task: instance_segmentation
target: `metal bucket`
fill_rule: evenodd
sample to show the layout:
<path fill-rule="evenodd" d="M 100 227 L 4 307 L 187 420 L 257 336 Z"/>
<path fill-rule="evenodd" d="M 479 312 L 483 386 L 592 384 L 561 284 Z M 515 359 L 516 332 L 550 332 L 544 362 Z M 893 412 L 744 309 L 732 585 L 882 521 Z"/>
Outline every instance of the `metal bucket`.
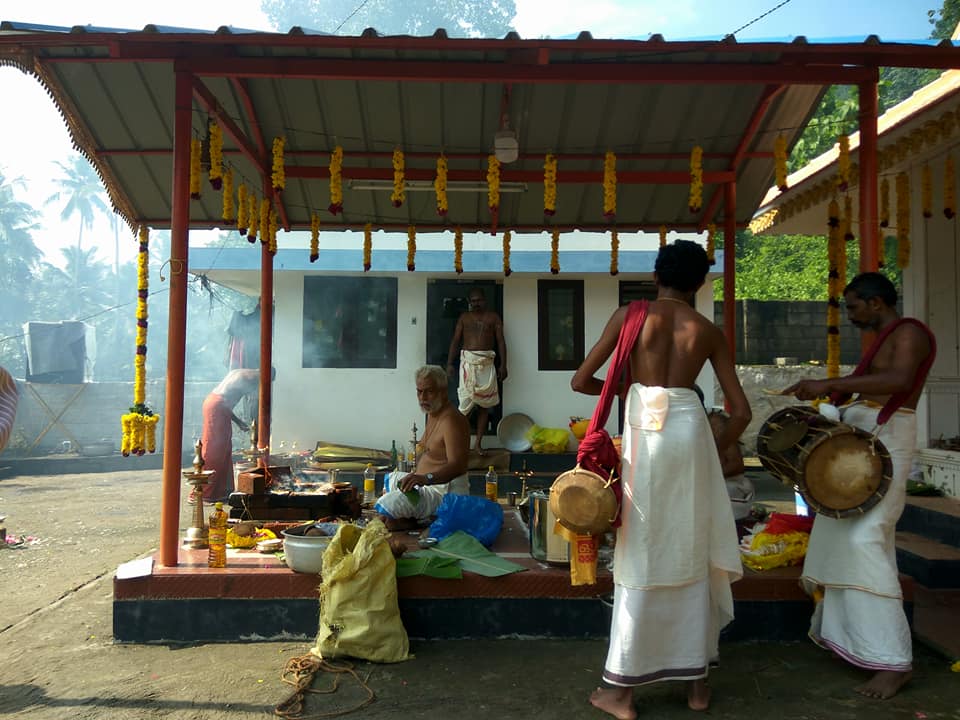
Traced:
<path fill-rule="evenodd" d="M 569 542 L 553 532 L 556 517 L 551 511 L 549 505 L 549 490 L 531 491 L 528 496 L 530 524 L 530 552 L 532 557 L 542 562 L 562 564 L 568 564 L 570 555 Z"/>

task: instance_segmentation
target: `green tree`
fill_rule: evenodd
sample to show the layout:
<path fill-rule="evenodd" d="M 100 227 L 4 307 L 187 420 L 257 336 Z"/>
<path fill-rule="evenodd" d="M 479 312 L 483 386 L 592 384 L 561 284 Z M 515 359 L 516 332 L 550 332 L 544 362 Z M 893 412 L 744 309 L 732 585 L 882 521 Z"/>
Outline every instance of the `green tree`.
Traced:
<path fill-rule="evenodd" d="M 385 35 L 406 34 L 417 36 L 431 35 L 437 28 L 442 28 L 452 37 L 501 37 L 512 29 L 511 23 L 516 14 L 515 0 L 488 0 L 482 3 L 471 0 L 419 0 L 415 3 L 404 3 L 393 0 L 368 0 L 352 12 L 355 3 L 346 4 L 337 0 L 262 0 L 261 7 L 275 28 L 285 31 L 294 26 L 344 35 L 359 35 L 370 26 Z"/>

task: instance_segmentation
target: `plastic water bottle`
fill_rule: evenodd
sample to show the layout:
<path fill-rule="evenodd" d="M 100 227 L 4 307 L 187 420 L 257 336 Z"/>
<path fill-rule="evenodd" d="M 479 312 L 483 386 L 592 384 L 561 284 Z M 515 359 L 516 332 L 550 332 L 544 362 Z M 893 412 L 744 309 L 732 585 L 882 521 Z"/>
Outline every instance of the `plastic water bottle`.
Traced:
<path fill-rule="evenodd" d="M 498 501 L 498 478 L 493 465 L 489 465 L 485 478 L 485 495 L 486 499 L 496 502 Z"/>
<path fill-rule="evenodd" d="M 375 504 L 376 500 L 375 489 L 376 491 L 376 474 L 372 463 L 367 463 L 366 467 L 363 473 L 363 505 L 371 507 Z"/>
<path fill-rule="evenodd" d="M 227 521 L 227 514 L 223 509 L 222 502 L 217 502 L 209 518 L 208 545 L 208 568 L 226 568 L 226 547 Z"/>

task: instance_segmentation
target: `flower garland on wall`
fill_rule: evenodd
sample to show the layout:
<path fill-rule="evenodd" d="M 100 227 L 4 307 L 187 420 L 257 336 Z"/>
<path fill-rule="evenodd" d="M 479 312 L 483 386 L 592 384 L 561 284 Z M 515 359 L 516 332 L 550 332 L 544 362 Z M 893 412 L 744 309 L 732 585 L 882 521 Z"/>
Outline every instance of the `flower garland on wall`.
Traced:
<path fill-rule="evenodd" d="M 394 207 L 400 208 L 405 200 L 405 161 L 403 151 L 394 148 L 392 156 L 393 176 L 393 190 L 391 194 L 391 201 Z"/>
<path fill-rule="evenodd" d="M 662 247 L 666 246 L 667 229 L 665 225 L 660 225 L 658 230 L 659 238 L 659 246 Z"/>
<path fill-rule="evenodd" d="M 560 271 L 559 256 L 559 230 L 553 229 L 551 237 L 551 249 L 550 270 L 551 274 L 557 275 Z"/>
<path fill-rule="evenodd" d="M 437 214 L 442 217 L 447 215 L 448 211 L 447 185 L 448 165 L 445 157 L 442 153 L 438 158 L 436 164 L 436 176 L 434 182 L 434 186 L 436 198 Z"/>
<path fill-rule="evenodd" d="M 787 140 L 782 134 L 777 136 L 774 142 L 775 178 L 776 185 L 781 192 L 788 190 L 787 175 Z"/>
<path fill-rule="evenodd" d="M 550 217 L 554 216 L 556 212 L 557 190 L 557 168 L 558 164 L 556 155 L 549 153 L 545 156 L 544 163 L 544 215 Z"/>
<path fill-rule="evenodd" d="M 607 151 L 604 158 L 603 181 L 603 215 L 608 221 L 612 221 L 616 217 L 617 194 L 616 156 L 613 152 Z"/>
<path fill-rule="evenodd" d="M 690 160 L 690 177 L 689 200 L 688 206 L 691 213 L 699 212 L 702 206 L 703 180 L 702 155 L 703 151 L 701 146 L 696 145 L 691 149 Z"/>
<path fill-rule="evenodd" d="M 234 196 L 234 176 L 232 167 L 227 169 L 222 178 L 222 186 L 223 190 L 222 199 L 222 219 L 226 222 L 231 223 L 234 219 L 236 211 Z"/>
<path fill-rule="evenodd" d="M 910 242 L 910 196 L 909 177 L 906 172 L 899 172 L 895 179 L 896 193 L 896 211 L 897 265 L 901 270 L 909 265 L 911 251 Z"/>
<path fill-rule="evenodd" d="M 146 367 L 148 314 L 147 309 L 148 286 L 149 236 L 147 226 L 140 226 L 139 233 L 138 273 L 138 296 L 136 312 L 137 329 L 136 336 L 136 352 L 134 364 L 134 387 L 133 406 L 121 418 L 121 428 L 122 432 L 121 451 L 124 457 L 133 454 L 140 456 L 147 452 L 152 453 L 156 450 L 155 434 L 159 416 L 153 413 L 145 403 L 146 383 Z"/>
<path fill-rule="evenodd" d="M 372 223 L 366 223 L 364 227 L 363 254 L 363 260 L 362 258 L 364 272 L 370 271 L 372 264 Z"/>
<path fill-rule="evenodd" d="M 272 186 L 275 191 L 279 192 L 285 190 L 285 162 L 284 158 L 285 138 L 281 137 L 275 137 L 272 142 L 272 171 L 271 176 Z"/>
<path fill-rule="evenodd" d="M 511 275 L 512 271 L 510 263 L 511 241 L 512 236 L 510 229 L 504 232 L 502 243 L 503 247 L 503 272 L 505 277 L 509 277 Z"/>
<path fill-rule="evenodd" d="M 458 225 L 455 230 L 454 239 L 454 267 L 456 274 L 463 274 L 462 256 L 463 248 L 463 237 L 461 228 Z"/>
<path fill-rule="evenodd" d="M 319 257 L 319 239 L 320 219 L 319 214 L 315 212 L 311 214 L 311 228 L 310 251 L 309 260 L 312 264 L 317 261 Z"/>
<path fill-rule="evenodd" d="M 491 212 L 495 212 L 498 208 L 500 203 L 500 163 L 496 156 L 492 154 L 488 156 L 488 167 L 486 177 L 488 188 L 488 206 Z"/>
<path fill-rule="evenodd" d="M 616 276 L 619 271 L 618 265 L 619 243 L 618 232 L 615 227 L 611 231 L 610 271 L 610 276 Z"/>
<path fill-rule="evenodd" d="M 840 234 L 839 206 L 834 198 L 828 205 L 828 264 L 829 268 L 828 283 L 827 336 L 827 375 L 830 379 L 839 376 L 840 344 L 839 328 L 840 316 L 840 296 L 842 292 L 843 285 L 840 279 L 842 241 Z"/>
<path fill-rule="evenodd" d="M 247 241 L 254 244 L 257 238 L 258 226 L 259 222 L 258 217 L 258 203 L 255 194 L 251 192 L 248 195 L 248 203 L 247 218 L 248 222 L 247 233 Z"/>
<path fill-rule="evenodd" d="M 714 265 L 716 261 L 715 254 L 716 232 L 716 225 L 713 223 L 708 223 L 706 227 L 707 233 L 706 251 L 708 259 L 710 265 Z"/>
<path fill-rule="evenodd" d="M 210 166 L 208 172 L 208 178 L 210 184 L 214 190 L 220 191 L 223 185 L 223 135 L 218 123 L 212 119 L 208 124 L 209 142 L 209 154 Z"/>
<path fill-rule="evenodd" d="M 885 175 L 881 180 L 880 185 L 880 202 L 879 223 L 881 228 L 885 228 L 889 226 L 890 210 L 890 202 L 889 183 L 888 179 Z"/>
<path fill-rule="evenodd" d="M 248 193 L 246 185 L 241 182 L 237 190 L 237 229 L 240 235 L 245 235 L 248 228 Z"/>
<path fill-rule="evenodd" d="M 837 188 L 842 192 L 846 192 L 849 186 L 851 173 L 851 165 L 849 147 L 849 137 L 846 135 L 842 135 L 838 138 L 839 150 L 837 165 Z"/>
<path fill-rule="evenodd" d="M 201 141 L 197 138 L 191 139 L 190 154 L 190 166 L 189 187 L 191 200 L 199 200 L 201 197 L 201 169 L 202 147 Z"/>
<path fill-rule="evenodd" d="M 269 198 L 262 198 L 260 204 L 259 220 L 260 228 L 260 238 L 261 244 L 269 244 L 270 215 L 271 209 L 271 202 Z"/>
<path fill-rule="evenodd" d="M 921 204 L 922 214 L 924 218 L 931 218 L 933 214 L 932 172 L 928 163 L 921 168 Z"/>
<path fill-rule="evenodd" d="M 407 270 L 411 272 L 415 271 L 416 241 L 416 226 L 410 225 L 407 230 L 407 234 L 408 238 L 407 243 Z"/>
<path fill-rule="evenodd" d="M 329 184 L 330 203 L 328 209 L 331 214 L 336 215 L 342 212 L 343 208 L 342 175 L 342 168 L 343 152 L 342 147 L 338 145 L 334 149 L 331 155 L 329 166 L 330 179 Z"/>
<path fill-rule="evenodd" d="M 943 211 L 944 215 L 947 219 L 953 219 L 956 213 L 955 169 L 952 154 L 948 154 L 945 161 L 943 189 L 944 197 L 944 207 Z"/>

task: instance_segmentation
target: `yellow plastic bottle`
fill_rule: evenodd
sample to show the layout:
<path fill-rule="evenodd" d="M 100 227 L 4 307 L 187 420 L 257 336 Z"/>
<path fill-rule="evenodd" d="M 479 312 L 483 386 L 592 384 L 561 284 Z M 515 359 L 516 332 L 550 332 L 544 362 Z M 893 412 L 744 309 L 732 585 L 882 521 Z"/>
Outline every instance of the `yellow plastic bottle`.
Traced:
<path fill-rule="evenodd" d="M 487 499 L 497 503 L 498 500 L 498 478 L 493 465 L 489 465 L 485 478 L 485 495 Z"/>
<path fill-rule="evenodd" d="M 363 506 L 372 507 L 376 502 L 376 474 L 372 463 L 367 463 L 366 467 L 363 473 Z"/>
<path fill-rule="evenodd" d="M 209 518 L 208 544 L 209 548 L 208 555 L 208 568 L 226 568 L 226 554 L 227 514 L 223 509 L 222 502 L 217 502 Z"/>

